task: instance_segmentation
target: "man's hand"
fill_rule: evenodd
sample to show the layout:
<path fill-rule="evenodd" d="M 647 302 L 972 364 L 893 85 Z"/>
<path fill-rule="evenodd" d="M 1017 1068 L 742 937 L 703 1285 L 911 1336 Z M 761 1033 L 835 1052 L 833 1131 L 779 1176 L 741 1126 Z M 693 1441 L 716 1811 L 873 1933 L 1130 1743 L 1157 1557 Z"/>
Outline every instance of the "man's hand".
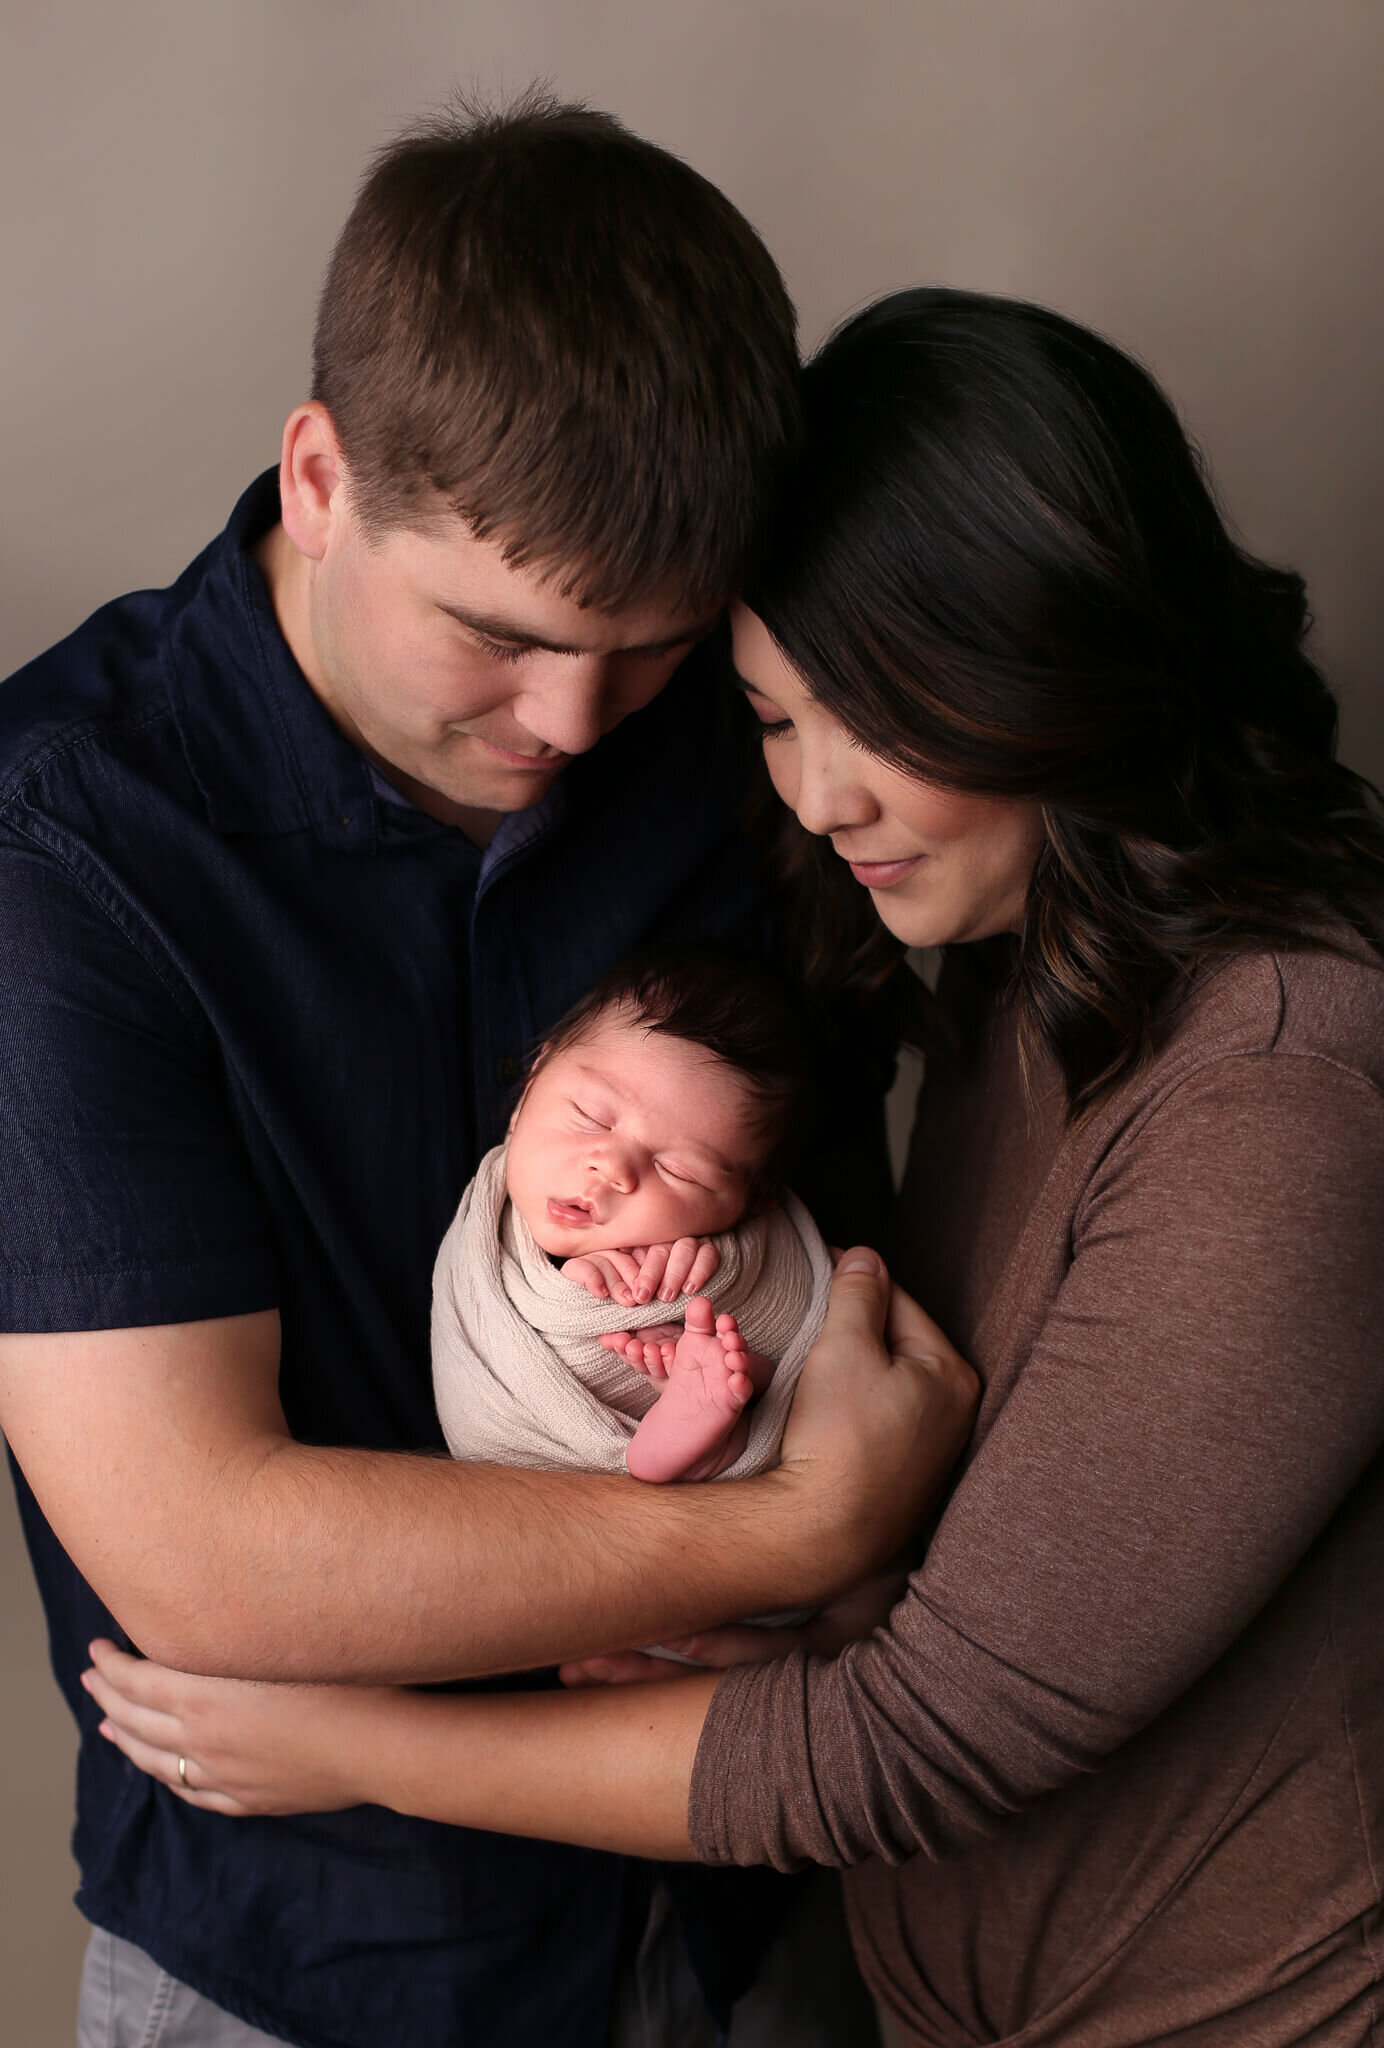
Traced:
<path fill-rule="evenodd" d="M 656 1297 L 669 1304 L 684 1294 L 694 1294 L 710 1280 L 720 1263 L 715 1245 L 706 1238 L 684 1237 L 671 1243 L 595 1252 L 565 1261 L 560 1269 L 563 1276 L 586 1288 L 596 1299 L 611 1299 L 626 1307 L 646 1305 Z"/>
<path fill-rule="evenodd" d="M 900 1554 L 936 1502 L 969 1435 L 980 1390 L 976 1375 L 920 1305 L 890 1283 L 882 1259 L 867 1247 L 848 1250 L 836 1267 L 825 1325 L 803 1368 L 790 1410 L 777 1471 L 765 1476 L 793 1490 L 805 1488 L 806 1513 L 815 1520 L 826 1512 L 834 1529 L 851 1534 L 851 1555 L 844 1555 L 833 1595 Z"/>
<path fill-rule="evenodd" d="M 843 1260 L 824 1333 L 806 1365 L 784 1443 L 783 1467 L 731 1486 L 653 1487 L 622 1477 L 460 1464 L 428 1456 L 300 1444 L 290 1438 L 277 1396 L 279 1319 L 270 1312 L 193 1324 L 88 1333 L 0 1337 L 0 1423 L 55 1533 L 89 1583 L 143 1650 L 186 1669 L 274 1678 L 426 1681 L 533 1668 L 701 1630 L 748 1614 L 819 1605 L 897 1552 L 941 1486 L 970 1425 L 974 1377 L 920 1310 L 899 1298 L 885 1343 L 888 1279 L 873 1252 Z"/>

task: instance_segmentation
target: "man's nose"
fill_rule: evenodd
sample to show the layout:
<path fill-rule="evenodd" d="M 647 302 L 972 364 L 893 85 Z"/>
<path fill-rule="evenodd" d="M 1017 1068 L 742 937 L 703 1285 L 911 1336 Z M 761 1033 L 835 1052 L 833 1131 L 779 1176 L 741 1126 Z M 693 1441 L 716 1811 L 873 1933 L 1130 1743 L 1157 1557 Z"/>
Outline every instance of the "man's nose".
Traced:
<path fill-rule="evenodd" d="M 590 750 L 613 721 L 610 715 L 615 684 L 612 661 L 608 655 L 591 654 L 576 656 L 555 655 L 547 657 L 533 684 L 515 705 L 515 714 L 526 730 L 546 746 L 571 756 Z"/>

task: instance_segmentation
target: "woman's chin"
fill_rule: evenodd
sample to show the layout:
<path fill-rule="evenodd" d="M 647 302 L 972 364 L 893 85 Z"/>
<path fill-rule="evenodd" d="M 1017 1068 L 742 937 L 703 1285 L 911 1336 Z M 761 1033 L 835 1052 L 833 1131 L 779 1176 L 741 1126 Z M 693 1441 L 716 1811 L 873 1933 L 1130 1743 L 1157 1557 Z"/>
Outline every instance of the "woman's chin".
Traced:
<path fill-rule="evenodd" d="M 884 890 L 870 890 L 870 895 L 880 921 L 890 933 L 911 948 L 930 948 L 946 944 L 957 935 L 946 918 L 939 915 L 936 909 L 903 901 Z"/>

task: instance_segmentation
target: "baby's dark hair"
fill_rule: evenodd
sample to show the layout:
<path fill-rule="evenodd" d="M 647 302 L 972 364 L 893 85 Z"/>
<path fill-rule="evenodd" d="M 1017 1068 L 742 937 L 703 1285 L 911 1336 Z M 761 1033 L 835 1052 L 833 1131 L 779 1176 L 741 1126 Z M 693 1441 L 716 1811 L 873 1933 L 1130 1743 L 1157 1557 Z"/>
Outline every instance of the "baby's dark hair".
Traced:
<path fill-rule="evenodd" d="M 605 972 L 553 1027 L 530 1062 L 529 1079 L 555 1055 L 581 1042 L 601 1017 L 618 1009 L 650 1031 L 700 1046 L 744 1077 L 755 1103 L 765 1153 L 749 1178 L 749 1211 L 766 1208 L 781 1196 L 802 1135 L 813 1070 L 810 1045 L 788 986 L 764 966 L 722 949 L 640 950 Z"/>

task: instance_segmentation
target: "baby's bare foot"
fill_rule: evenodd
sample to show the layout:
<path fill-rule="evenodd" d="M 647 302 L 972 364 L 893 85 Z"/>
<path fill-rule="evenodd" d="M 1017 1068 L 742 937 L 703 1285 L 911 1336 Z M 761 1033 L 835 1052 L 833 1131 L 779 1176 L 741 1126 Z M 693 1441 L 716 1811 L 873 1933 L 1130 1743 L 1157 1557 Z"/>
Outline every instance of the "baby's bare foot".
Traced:
<path fill-rule="evenodd" d="M 625 1331 L 602 1334 L 598 1340 L 601 1347 L 621 1355 L 629 1365 L 658 1381 L 665 1380 L 673 1362 L 676 1345 L 683 1333 L 684 1324 L 672 1321 L 645 1326 L 636 1332 Z"/>
<path fill-rule="evenodd" d="M 626 1451 L 627 1467 L 634 1476 L 652 1482 L 711 1477 L 735 1458 L 742 1447 L 748 1423 L 742 1412 L 755 1391 L 745 1342 L 732 1315 L 714 1316 L 709 1302 L 699 1296 L 688 1304 L 686 1325 L 665 1368 L 667 1376 L 655 1406 L 643 1417 Z"/>

